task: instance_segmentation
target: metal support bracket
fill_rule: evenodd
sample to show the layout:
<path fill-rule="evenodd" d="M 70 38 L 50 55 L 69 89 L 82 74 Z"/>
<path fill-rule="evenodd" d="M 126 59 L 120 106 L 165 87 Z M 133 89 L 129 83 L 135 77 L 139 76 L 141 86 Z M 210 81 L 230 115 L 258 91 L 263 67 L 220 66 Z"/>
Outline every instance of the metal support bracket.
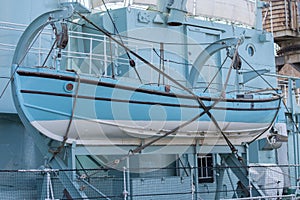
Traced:
<path fill-rule="evenodd" d="M 260 69 L 262 70 L 250 71 L 244 72 L 240 72 L 240 75 L 241 73 L 243 79 L 241 83 L 239 84 L 244 84 L 257 77 L 266 73 L 270 72 L 270 70 L 268 69 Z"/>
<path fill-rule="evenodd" d="M 259 186 L 258 186 L 254 183 L 250 181 L 248 175 L 249 171 L 248 167 L 243 165 L 239 159 L 233 154 L 220 154 L 221 158 L 223 159 L 227 166 L 232 166 L 231 168 L 232 172 L 236 175 L 243 187 L 248 189 L 249 190 L 251 189 L 252 191 L 251 192 L 253 196 L 264 196 L 264 194 L 262 190 L 260 190 Z M 250 182 L 250 186 L 249 184 Z"/>

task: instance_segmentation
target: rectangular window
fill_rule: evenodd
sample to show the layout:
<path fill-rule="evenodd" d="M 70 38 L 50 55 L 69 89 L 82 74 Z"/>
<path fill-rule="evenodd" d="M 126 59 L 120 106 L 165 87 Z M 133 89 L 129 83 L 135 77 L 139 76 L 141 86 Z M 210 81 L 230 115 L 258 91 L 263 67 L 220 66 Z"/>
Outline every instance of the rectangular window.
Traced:
<path fill-rule="evenodd" d="M 198 177 L 199 183 L 210 183 L 214 182 L 213 171 L 213 155 L 211 154 L 204 155 L 198 154 Z"/>

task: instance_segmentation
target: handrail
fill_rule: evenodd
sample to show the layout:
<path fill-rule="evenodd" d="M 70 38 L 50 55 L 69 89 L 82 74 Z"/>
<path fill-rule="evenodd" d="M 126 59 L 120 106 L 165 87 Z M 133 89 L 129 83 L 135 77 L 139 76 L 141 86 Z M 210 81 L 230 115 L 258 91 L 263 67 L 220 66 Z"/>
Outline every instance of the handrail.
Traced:
<path fill-rule="evenodd" d="M 251 197 L 239 198 L 223 199 L 220 200 L 257 200 L 255 199 L 259 200 L 262 200 L 272 198 L 289 198 L 296 199 L 296 195 L 294 194 L 290 194 L 292 195 L 281 195 L 267 196 Z"/>
<path fill-rule="evenodd" d="M 105 36 L 97 34 L 80 32 L 69 30 L 69 39 L 74 41 L 70 41 L 70 45 L 76 40 L 90 41 L 90 46 L 99 44 L 103 45 L 101 52 L 97 52 L 97 47 L 96 49 L 90 48 L 89 52 L 84 51 L 76 50 L 71 46 L 61 52 L 63 56 L 68 62 L 72 69 L 77 70 L 79 74 L 87 74 L 98 77 L 100 76 L 104 76 L 108 77 L 107 70 L 112 61 L 116 64 L 122 65 L 127 63 L 126 59 L 119 56 L 122 50 L 123 49 L 119 49 L 112 41 L 113 52 L 113 56 L 109 53 L 110 49 L 109 41 Z M 144 49 L 151 49 L 156 48 L 155 44 L 145 41 L 140 41 L 124 37 L 124 42 L 137 52 Z M 41 65 L 45 56 L 48 52 L 48 48 L 40 44 L 44 42 L 41 38 L 40 40 L 38 40 L 36 45 L 33 46 L 29 52 L 32 55 L 36 55 L 38 58 L 38 63 L 35 65 Z M 0 29 L 15 32 L 22 32 L 27 25 L 0 21 Z M 300 78 L 268 73 L 263 76 L 270 76 L 280 78 L 282 78 L 278 80 L 278 86 L 284 89 L 282 90 L 286 97 L 288 92 L 284 88 L 287 88 L 287 83 L 284 79 L 289 78 L 293 80 L 300 80 Z M 6 43 L 3 40 L 0 44 L 0 51 L 14 51 L 16 44 L 12 44 Z M 85 60 L 85 69 L 83 70 L 70 63 L 78 61 L 80 60 Z M 52 30 L 48 28 L 41 34 L 43 38 L 46 35 L 50 40 L 53 35 Z M 103 69 L 99 71 L 93 71 L 93 67 L 94 63 L 99 63 L 99 66 L 103 64 Z M 150 57 L 152 64 L 156 56 L 152 50 Z M 300 104 L 300 91 L 296 91 L 297 102 Z M 253 88 L 247 86 L 243 89 L 246 91 L 249 90 L 253 90 Z M 149 81 L 145 81 L 145 83 L 153 82 L 153 80 Z M 165 61 L 166 66 L 168 66 L 168 61 Z M 199 92 L 201 92 L 201 88 L 198 88 Z M 213 88 L 211 89 L 215 90 L 218 88 Z M 96 74 L 100 72 L 103 74 Z M 257 89 L 262 89 L 260 88 L 254 88 Z M 200 84 L 204 84 L 204 82 Z"/>

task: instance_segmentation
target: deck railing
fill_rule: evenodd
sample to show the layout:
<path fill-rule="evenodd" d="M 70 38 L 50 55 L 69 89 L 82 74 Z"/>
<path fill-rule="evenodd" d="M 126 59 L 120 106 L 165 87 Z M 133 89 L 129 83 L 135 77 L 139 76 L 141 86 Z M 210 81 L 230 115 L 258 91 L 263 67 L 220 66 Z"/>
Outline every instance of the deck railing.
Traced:
<path fill-rule="evenodd" d="M 105 76 L 112 76 L 112 66 L 129 66 L 128 57 L 127 59 L 125 50 L 118 45 L 113 41 L 107 37 L 102 35 L 73 31 L 69 31 L 69 43 L 66 49 L 62 49 L 62 58 L 57 57 L 58 50 L 49 51 L 49 50 L 55 39 L 55 37 L 52 30 L 48 28 L 44 30 L 30 50 L 28 54 L 30 58 L 25 62 L 31 62 L 30 66 L 50 67 L 64 70 L 62 63 L 66 64 L 68 70 L 74 69 L 79 73 L 92 75 L 96 77 Z M 123 37 L 122 42 L 135 52 L 148 51 L 146 54 L 149 61 L 159 68 L 163 68 L 159 62 L 159 54 L 160 44 L 137 40 L 127 37 Z M 5 31 L 9 34 L 16 34 L 20 35 L 25 29 L 27 25 L 20 24 L 16 24 L 5 22 L 0 22 L 0 29 Z M 6 42 L 0 40 L 0 51 L 6 52 L 10 52 L 9 58 L 12 58 L 16 45 L 17 41 Z M 158 82 L 158 73 L 153 70 L 149 70 L 146 77 L 142 77 L 144 84 L 153 84 Z M 283 94 L 287 94 L 287 82 L 278 78 L 279 84 L 283 90 Z M 172 64 L 170 60 L 166 59 L 164 62 L 164 68 L 168 74 Z M 132 69 L 128 76 L 130 76 L 137 79 L 136 75 Z M 166 80 L 166 83 L 161 75 L 160 82 L 166 84 L 173 84 Z M 51 55 L 46 64 L 42 66 L 49 52 Z M 217 84 L 213 82 L 210 88 L 220 88 Z M 142 65 L 143 63 L 134 57 L 133 58 L 138 65 Z M 252 90 L 256 90 L 261 88 L 246 88 L 244 89 Z M 202 83 L 198 82 L 200 86 L 209 84 L 205 82 Z M 183 84 L 185 80 L 178 78 L 178 79 Z M 113 36 L 118 40 L 120 40 L 119 36 Z M 227 87 L 234 90 L 235 86 Z M 199 88 L 199 91 L 204 90 L 206 88 Z M 298 96 L 297 97 L 297 102 L 300 103 Z M 152 51 L 154 47 L 157 51 Z M 80 46 L 78 41 L 81 41 Z"/>
<path fill-rule="evenodd" d="M 222 166 L 210 167 L 215 171 L 214 175 L 215 181 L 204 183 L 196 183 L 195 176 L 200 176 L 197 172 L 202 168 L 190 167 L 144 168 L 125 168 L 115 169 L 103 167 L 96 169 L 79 169 L 73 170 L 69 169 L 7 170 L 0 170 L 0 199 L 61 199 L 59 200 L 69 199 L 74 196 L 78 199 L 96 199 L 117 200 L 132 199 L 136 200 L 153 199 L 177 199 L 186 200 L 197 199 L 214 200 L 217 195 L 219 199 L 225 200 L 278 199 L 298 199 L 299 191 L 298 183 L 292 172 L 299 168 L 299 166 L 291 165 L 284 165 L 280 166 L 274 165 L 260 166 L 245 166 L 251 171 L 252 167 L 258 169 L 258 174 L 249 174 L 250 179 L 249 183 L 258 187 L 263 195 L 259 196 L 253 196 L 249 190 L 253 186 L 248 186 L 244 189 L 237 187 L 238 180 L 230 169 L 237 167 L 233 166 L 220 167 Z M 221 168 L 225 170 L 223 181 L 221 187 L 217 187 L 217 171 Z M 287 170 L 292 173 L 286 175 Z M 241 198 L 235 197 L 237 194 Z"/>
<path fill-rule="evenodd" d="M 300 78 L 298 77 L 293 77 L 289 76 L 281 75 L 268 74 L 268 76 L 276 76 L 277 78 L 278 84 L 278 88 L 282 93 L 284 102 L 287 104 L 292 102 L 288 102 L 291 101 L 290 97 L 292 97 L 293 101 L 298 105 L 300 105 Z M 291 95 L 293 96 L 290 96 Z"/>
<path fill-rule="evenodd" d="M 128 57 L 122 57 L 122 55 L 126 54 L 125 50 L 117 45 L 116 43 L 106 36 L 101 35 L 70 31 L 68 48 L 62 52 L 69 63 L 76 62 L 81 59 L 86 63 L 87 69 L 84 70 L 77 66 L 71 65 L 73 64 L 67 65 L 73 69 L 85 74 L 96 75 L 100 76 L 109 74 L 108 69 L 109 65 L 113 63 L 118 66 L 119 65 L 128 65 Z M 127 39 L 122 39 L 122 42 L 128 46 L 128 47 L 136 52 L 142 49 L 151 49 L 155 46 L 152 44 L 135 41 Z M 78 49 L 85 47 L 79 47 L 75 51 L 72 47 L 80 39 L 88 49 L 84 51 L 78 51 Z M 103 66 L 103 73 L 97 74 L 97 70 L 93 72 L 97 66 L 99 68 Z M 150 58 L 151 58 L 150 62 L 153 62 L 153 52 L 151 52 Z M 134 62 L 138 63 L 137 58 Z M 117 36 L 115 37 L 119 40 Z"/>
<path fill-rule="evenodd" d="M 250 197 L 240 198 L 222 199 L 220 200 L 258 200 L 273 199 L 283 199 L 294 200 L 298 199 L 296 195 L 274 195 L 276 196 L 271 196 L 255 197 Z"/>

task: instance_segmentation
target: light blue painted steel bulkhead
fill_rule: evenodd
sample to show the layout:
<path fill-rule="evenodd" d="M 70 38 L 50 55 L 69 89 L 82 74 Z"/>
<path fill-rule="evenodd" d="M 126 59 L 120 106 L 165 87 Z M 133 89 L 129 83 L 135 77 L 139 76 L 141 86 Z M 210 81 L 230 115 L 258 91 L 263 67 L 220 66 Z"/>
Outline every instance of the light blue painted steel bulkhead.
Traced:
<path fill-rule="evenodd" d="M 18 44 L 17 44 L 12 63 L 13 66 L 17 66 L 21 64 L 22 60 L 26 54 L 33 40 L 44 27 L 53 22 L 55 22 L 59 20 L 66 19 L 72 16 L 73 12 L 73 8 L 70 6 L 71 7 L 67 7 L 53 11 L 49 11 L 49 12 L 43 14 L 34 20 L 26 29 L 19 40 Z M 12 69 L 14 74 L 14 69 Z"/>
<path fill-rule="evenodd" d="M 194 62 L 189 74 L 188 80 L 193 88 L 195 86 L 201 71 L 203 67 L 206 63 L 209 58 L 211 58 L 212 55 L 221 50 L 227 48 L 232 47 L 234 48 L 237 44 L 240 39 L 238 38 L 226 38 L 228 39 L 223 39 L 215 42 L 211 44 L 202 51 L 199 55 Z"/>

